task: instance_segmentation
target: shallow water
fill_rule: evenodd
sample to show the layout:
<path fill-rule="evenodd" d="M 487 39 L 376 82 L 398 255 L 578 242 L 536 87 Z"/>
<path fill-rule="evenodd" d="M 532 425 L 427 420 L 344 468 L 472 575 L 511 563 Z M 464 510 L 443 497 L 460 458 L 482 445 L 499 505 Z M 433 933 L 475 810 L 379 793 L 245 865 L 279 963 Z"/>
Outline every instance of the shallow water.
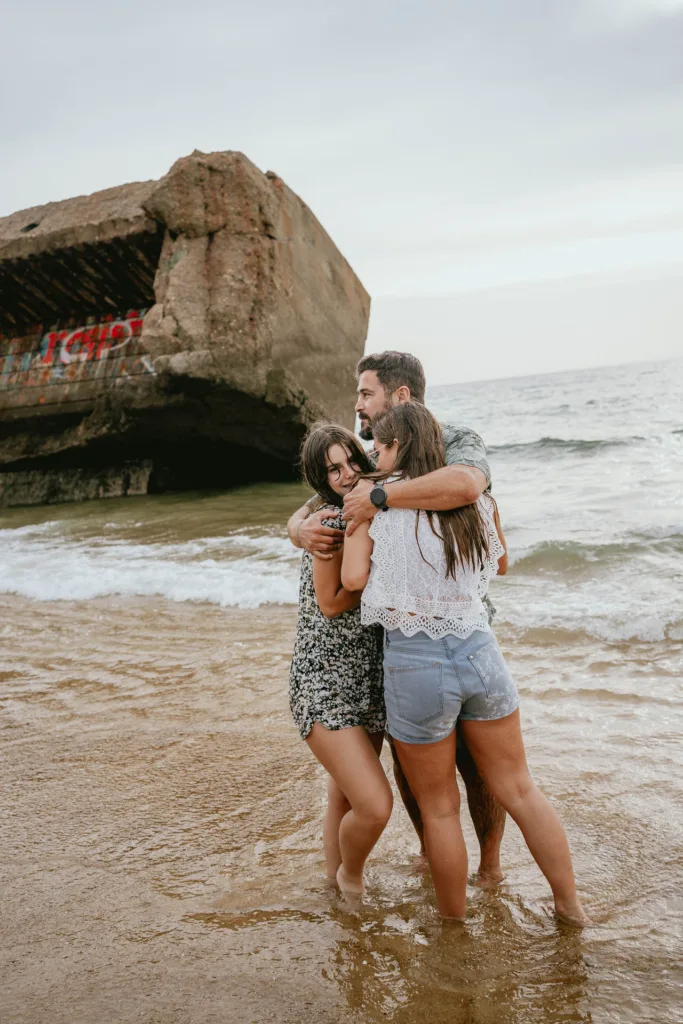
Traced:
<path fill-rule="evenodd" d="M 320 835 L 325 780 L 291 725 L 285 692 L 293 629 L 296 562 L 282 534 L 282 521 L 303 494 L 298 486 L 262 486 L 228 494 L 160 497 L 8 512 L 0 520 L 0 637 L 3 909 L 1 923 L 2 1024 L 99 1024 L 103 1022 L 295 1022 L 307 1014 L 320 1020 L 524 1024 L 561 1021 L 680 1022 L 682 957 L 681 668 L 681 466 L 674 454 L 682 407 L 669 398 L 671 413 L 625 457 L 618 446 L 530 455 L 519 450 L 493 452 L 494 480 L 515 563 L 509 579 L 496 581 L 497 631 L 519 685 L 528 755 L 535 776 L 559 808 L 570 836 L 581 894 L 597 926 L 580 934 L 557 924 L 550 914 L 550 893 L 511 823 L 502 848 L 507 881 L 495 891 L 471 890 L 466 926 L 441 926 L 429 877 L 414 873 L 415 838 L 399 803 L 368 868 L 368 894 L 358 906 L 349 904 L 323 880 Z M 588 385 L 565 376 L 496 384 L 502 414 L 493 448 L 550 436 L 533 403 L 570 406 L 556 439 L 590 440 L 600 432 L 573 409 Z M 604 371 L 600 394 L 633 396 L 621 420 L 634 419 L 642 396 L 627 371 Z M 479 384 L 457 393 L 469 422 L 485 431 L 490 390 Z M 631 484 L 637 471 L 668 482 L 646 498 Z M 528 414 L 510 428 L 503 385 Z M 649 412 L 664 419 L 660 377 Z M 473 869 L 476 843 L 466 810 L 463 815 Z M 544 500 L 528 500 L 534 485 Z"/>

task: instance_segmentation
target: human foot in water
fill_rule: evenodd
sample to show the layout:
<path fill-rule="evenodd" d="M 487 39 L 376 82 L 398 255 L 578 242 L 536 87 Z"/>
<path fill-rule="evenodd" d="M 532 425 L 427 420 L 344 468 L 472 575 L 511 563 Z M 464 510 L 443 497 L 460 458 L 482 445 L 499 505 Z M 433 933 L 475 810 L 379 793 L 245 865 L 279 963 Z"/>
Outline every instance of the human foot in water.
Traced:
<path fill-rule="evenodd" d="M 362 874 L 357 877 L 347 875 L 344 870 L 344 866 L 342 864 L 337 871 L 336 879 L 340 889 L 343 893 L 351 895 L 362 895 L 365 891 Z"/>
<path fill-rule="evenodd" d="M 586 914 L 578 898 L 574 900 L 565 902 L 557 900 L 555 902 L 555 913 L 558 919 L 564 923 L 574 927 L 580 928 L 592 925 L 593 923 L 589 916 Z"/>
<path fill-rule="evenodd" d="M 488 870 L 485 870 L 480 866 L 476 874 L 472 875 L 469 881 L 473 885 L 483 889 L 489 889 L 494 887 L 504 880 L 505 876 L 500 868 Z"/>

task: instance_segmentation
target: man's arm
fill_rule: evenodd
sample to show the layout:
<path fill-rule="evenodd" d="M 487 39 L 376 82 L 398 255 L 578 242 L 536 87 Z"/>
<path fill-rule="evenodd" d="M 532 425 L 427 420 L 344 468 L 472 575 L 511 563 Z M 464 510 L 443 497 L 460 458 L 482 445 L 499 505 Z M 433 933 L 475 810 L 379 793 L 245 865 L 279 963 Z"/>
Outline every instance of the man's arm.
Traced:
<path fill-rule="evenodd" d="M 384 485 L 387 496 L 387 505 L 390 507 L 439 511 L 452 509 L 471 504 L 477 500 L 486 488 L 487 484 L 486 478 L 482 471 L 474 467 L 466 465 L 449 465 L 424 476 L 410 480 L 398 481 Z"/>
<path fill-rule="evenodd" d="M 453 509 L 475 502 L 487 487 L 487 478 L 479 468 L 466 465 L 449 465 L 424 476 L 413 479 L 384 484 L 388 507 L 437 511 Z M 344 518 L 347 523 L 347 538 L 351 535 L 360 524 L 375 515 L 377 510 L 368 497 L 374 485 L 371 481 L 360 480 L 344 500 Z"/>
<path fill-rule="evenodd" d="M 477 433 L 467 428 L 460 428 L 442 424 L 445 453 L 447 465 L 443 468 L 415 479 L 385 484 L 388 506 L 419 510 L 440 511 L 460 507 L 475 502 L 492 481 L 483 441 Z M 369 500 L 369 493 L 373 486 L 362 479 L 344 500 L 344 518 L 347 522 L 347 536 L 353 533 L 358 524 L 372 517 L 377 511 Z"/>
<path fill-rule="evenodd" d="M 323 519 L 329 519 L 331 514 L 328 508 L 312 513 L 310 503 L 306 503 L 291 516 L 287 524 L 287 532 L 290 540 L 295 547 L 305 549 L 318 558 L 326 560 L 331 558 L 334 552 L 339 549 L 344 537 L 344 532 L 323 525 Z"/>
<path fill-rule="evenodd" d="M 288 521 L 287 526 L 287 533 L 290 540 L 293 545 L 298 548 L 304 547 L 299 538 L 299 529 L 304 520 L 308 518 L 311 513 L 311 509 L 308 503 L 295 511 Z"/>
<path fill-rule="evenodd" d="M 497 506 L 494 506 L 494 520 L 499 539 L 504 549 L 504 553 L 498 561 L 498 566 L 497 575 L 506 575 L 508 571 L 508 560 L 507 545 L 501 523 Z"/>

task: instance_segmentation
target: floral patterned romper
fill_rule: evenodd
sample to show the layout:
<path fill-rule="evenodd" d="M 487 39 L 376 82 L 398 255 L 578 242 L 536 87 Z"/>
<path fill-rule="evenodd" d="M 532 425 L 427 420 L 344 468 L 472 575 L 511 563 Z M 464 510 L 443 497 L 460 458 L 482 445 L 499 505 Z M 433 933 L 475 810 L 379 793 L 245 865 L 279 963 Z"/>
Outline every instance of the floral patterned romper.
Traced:
<path fill-rule="evenodd" d="M 313 579 L 313 557 L 305 550 L 302 557 L 299 598 L 299 609 L 289 688 L 290 708 L 301 737 L 305 739 L 316 720 L 329 730 L 338 730 L 354 726 L 362 726 L 372 733 L 384 732 L 386 721 L 383 668 L 383 630 L 381 626 L 365 626 L 361 624 L 359 607 L 329 619 L 322 614 L 316 600 Z M 339 508 L 331 508 L 330 518 L 325 524 L 338 529 L 345 529 Z"/>

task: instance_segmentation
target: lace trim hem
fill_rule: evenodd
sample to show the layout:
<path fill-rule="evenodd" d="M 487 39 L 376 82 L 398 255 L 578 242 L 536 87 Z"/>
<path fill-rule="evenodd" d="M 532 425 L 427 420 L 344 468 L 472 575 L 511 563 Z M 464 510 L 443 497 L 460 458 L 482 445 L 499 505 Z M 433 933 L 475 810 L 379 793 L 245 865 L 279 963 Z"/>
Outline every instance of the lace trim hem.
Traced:
<path fill-rule="evenodd" d="M 426 615 L 412 614 L 406 611 L 369 606 L 361 603 L 361 621 L 363 625 L 381 624 L 386 630 L 400 629 L 406 637 L 411 637 L 420 631 L 424 632 L 432 639 L 436 640 L 448 635 L 454 635 L 461 639 L 466 639 L 478 630 L 490 632 L 491 630 L 486 613 L 466 618 L 436 618 Z"/>

